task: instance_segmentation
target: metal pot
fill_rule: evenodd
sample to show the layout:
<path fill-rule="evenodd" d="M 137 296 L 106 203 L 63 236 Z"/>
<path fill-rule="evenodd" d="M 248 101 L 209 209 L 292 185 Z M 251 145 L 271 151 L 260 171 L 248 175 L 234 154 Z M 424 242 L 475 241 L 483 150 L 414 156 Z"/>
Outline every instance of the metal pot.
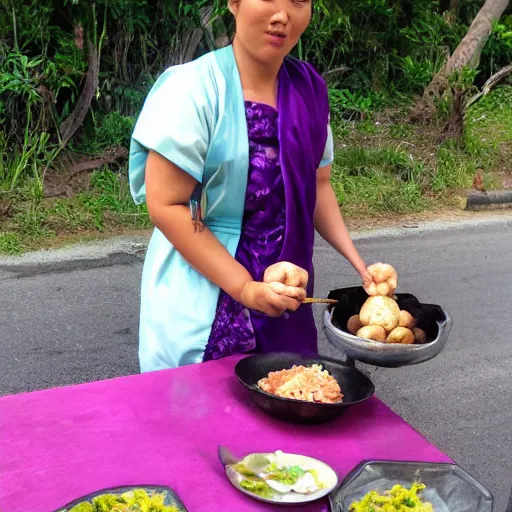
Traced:
<path fill-rule="evenodd" d="M 417 325 L 427 333 L 427 343 L 408 345 L 383 343 L 360 338 L 349 333 L 346 329 L 348 319 L 353 315 L 358 314 L 368 296 L 362 287 L 352 287 L 331 291 L 329 298 L 339 300 L 338 304 L 329 306 L 325 309 L 323 317 L 324 330 L 331 345 L 344 354 L 348 362 L 358 361 L 376 366 L 396 368 L 402 366 L 417 364 L 434 358 L 443 350 L 452 326 L 451 317 L 438 305 L 420 303 L 416 297 L 410 294 L 395 294 L 400 309 L 408 310 L 417 320 Z"/>

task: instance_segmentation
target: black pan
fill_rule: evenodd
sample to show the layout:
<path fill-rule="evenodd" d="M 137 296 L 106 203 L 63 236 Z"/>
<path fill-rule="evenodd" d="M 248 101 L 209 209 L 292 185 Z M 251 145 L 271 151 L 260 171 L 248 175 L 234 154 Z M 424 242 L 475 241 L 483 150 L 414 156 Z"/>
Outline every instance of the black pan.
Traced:
<path fill-rule="evenodd" d="M 268 353 L 250 356 L 239 361 L 235 368 L 235 373 L 239 381 L 250 390 L 251 396 L 256 405 L 268 414 L 277 418 L 295 423 L 308 424 L 314 424 L 327 422 L 343 414 L 349 406 L 362 402 L 374 395 L 375 387 L 368 377 L 355 368 L 348 366 L 329 358 L 310 358 L 291 353 Z M 260 379 L 267 377 L 270 372 L 289 369 L 294 365 L 309 366 L 313 364 L 320 364 L 337 380 L 344 396 L 342 402 L 338 404 L 326 404 L 309 402 L 278 397 L 267 393 L 259 389 L 257 384 Z"/>

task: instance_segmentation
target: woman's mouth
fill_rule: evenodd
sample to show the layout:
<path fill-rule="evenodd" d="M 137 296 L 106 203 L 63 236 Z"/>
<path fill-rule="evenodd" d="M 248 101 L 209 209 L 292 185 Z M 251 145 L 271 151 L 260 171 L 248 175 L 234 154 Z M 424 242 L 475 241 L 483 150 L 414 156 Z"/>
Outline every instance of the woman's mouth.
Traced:
<path fill-rule="evenodd" d="M 286 36 L 284 33 L 276 32 L 268 32 L 266 33 L 270 43 L 274 46 L 279 47 L 283 46 L 285 42 Z"/>

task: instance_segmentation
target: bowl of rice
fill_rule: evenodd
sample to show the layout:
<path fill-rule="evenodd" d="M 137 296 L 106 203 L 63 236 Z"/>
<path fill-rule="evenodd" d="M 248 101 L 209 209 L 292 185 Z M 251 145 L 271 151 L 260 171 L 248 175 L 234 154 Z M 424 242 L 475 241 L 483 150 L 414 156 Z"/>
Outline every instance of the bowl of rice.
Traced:
<path fill-rule="evenodd" d="M 279 419 L 302 424 L 323 423 L 342 415 L 351 405 L 362 402 L 374 395 L 375 387 L 369 378 L 356 368 L 328 358 L 311 358 L 292 353 L 268 353 L 249 356 L 239 361 L 235 368 L 235 374 L 241 384 L 249 390 L 253 402 L 262 410 L 268 414 Z"/>

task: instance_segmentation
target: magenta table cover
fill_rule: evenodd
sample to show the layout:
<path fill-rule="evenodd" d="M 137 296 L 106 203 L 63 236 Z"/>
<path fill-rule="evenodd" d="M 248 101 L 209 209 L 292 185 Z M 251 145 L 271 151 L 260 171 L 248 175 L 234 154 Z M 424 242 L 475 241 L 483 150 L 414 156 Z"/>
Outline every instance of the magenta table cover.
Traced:
<path fill-rule="evenodd" d="M 72 500 L 93 491 L 115 486 L 139 484 L 158 484 L 171 486 L 182 499 L 189 512 L 250 512 L 276 510 L 276 506 L 263 504 L 244 495 L 231 486 L 217 458 L 217 446 L 224 443 L 240 456 L 252 452 L 281 450 L 316 457 L 331 465 L 342 478 L 361 461 L 367 459 L 392 459 L 449 462 L 449 458 L 433 446 L 420 434 L 376 398 L 351 408 L 339 419 L 321 426 L 296 426 L 272 419 L 253 405 L 246 389 L 239 384 L 234 375 L 236 357 L 169 370 L 0 398 L 0 512 L 50 512 Z M 329 510 L 328 500 L 299 508 L 286 508 L 287 511 L 325 512 Z"/>

